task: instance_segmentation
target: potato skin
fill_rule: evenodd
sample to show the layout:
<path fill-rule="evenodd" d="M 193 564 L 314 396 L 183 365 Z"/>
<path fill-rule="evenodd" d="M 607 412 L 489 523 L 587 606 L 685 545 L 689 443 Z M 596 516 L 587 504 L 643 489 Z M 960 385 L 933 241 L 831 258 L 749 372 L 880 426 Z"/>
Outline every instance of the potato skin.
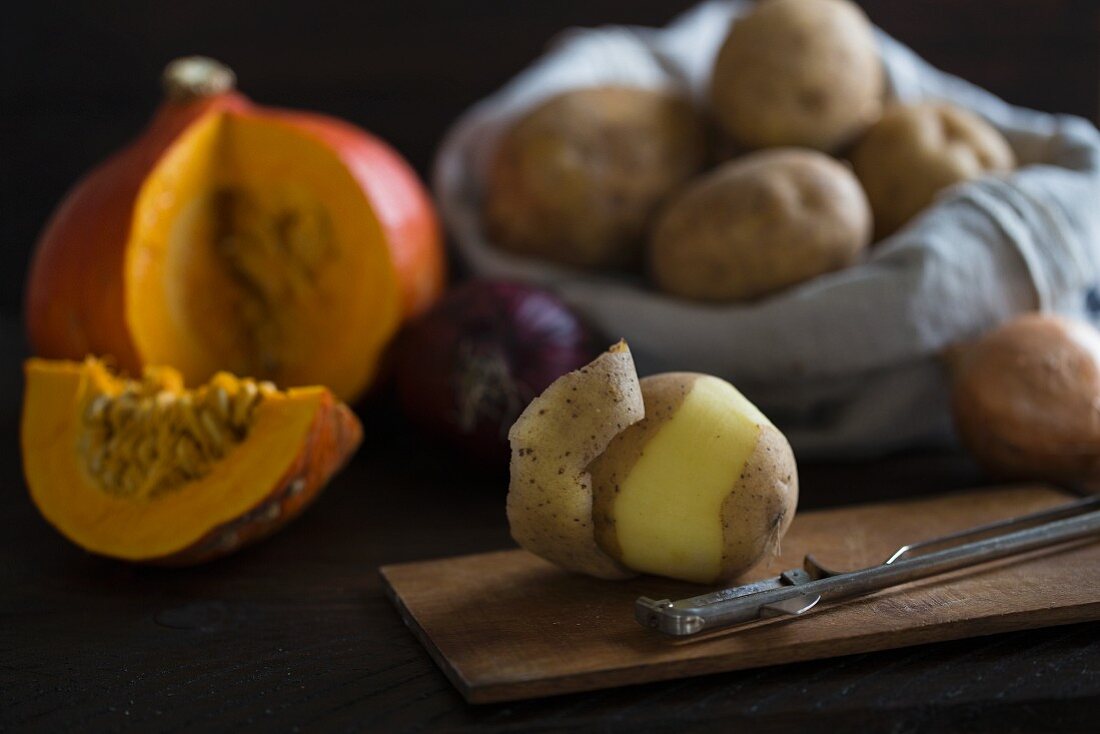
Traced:
<path fill-rule="evenodd" d="M 594 533 L 592 480 L 587 467 L 619 432 L 643 418 L 645 410 L 632 357 L 625 343 L 620 342 L 587 366 L 559 378 L 527 407 L 508 433 L 512 451 L 507 511 L 512 537 L 526 549 L 565 569 L 607 579 L 620 579 L 637 575 L 598 548 Z"/>
<path fill-rule="evenodd" d="M 758 564 L 768 556 L 778 554 L 781 540 L 794 518 L 798 500 L 798 474 L 793 452 L 785 436 L 773 425 L 761 425 L 757 443 L 732 491 L 722 506 L 723 535 L 725 543 L 722 561 L 722 580 L 732 580 Z M 771 528 L 771 532 L 763 535 L 758 532 L 761 527 Z"/>
<path fill-rule="evenodd" d="M 509 251 L 584 268 L 636 266 L 641 260 L 645 231 L 658 205 L 701 167 L 705 157 L 705 133 L 701 121 L 686 99 L 667 91 L 622 87 L 596 87 L 568 91 L 549 99 L 521 118 L 502 138 L 489 166 L 484 201 L 484 218 L 490 241 Z"/>
<path fill-rule="evenodd" d="M 1003 325 L 975 342 L 960 348 L 955 355 L 952 406 L 957 431 L 969 451 L 991 474 L 1008 479 L 1033 479 L 1095 483 L 1100 481 L 1100 335 L 1092 325 L 1050 315 L 1028 314 Z"/>
<path fill-rule="evenodd" d="M 712 107 L 719 125 L 739 143 L 750 148 L 786 146 L 804 146 L 832 153 L 856 137 L 881 114 L 884 91 L 884 73 L 872 27 L 861 9 L 846 0 L 762 0 L 748 15 L 735 21 L 716 59 L 710 89 Z"/>
<path fill-rule="evenodd" d="M 932 202 L 939 191 L 950 185 L 978 177 L 988 172 L 1008 172 L 1015 166 L 1015 156 L 1007 142 L 997 130 L 976 115 L 948 103 L 922 103 L 891 107 L 850 153 L 853 167 L 866 192 L 874 214 L 877 239 L 892 234 Z"/>
<path fill-rule="evenodd" d="M 870 242 L 872 227 L 870 207 L 858 181 L 845 166 L 824 154 L 804 149 L 778 149 L 758 152 L 728 163 L 702 178 L 664 207 L 652 234 L 649 251 L 649 271 L 656 285 L 665 292 L 685 298 L 717 302 L 755 299 L 854 262 Z"/>

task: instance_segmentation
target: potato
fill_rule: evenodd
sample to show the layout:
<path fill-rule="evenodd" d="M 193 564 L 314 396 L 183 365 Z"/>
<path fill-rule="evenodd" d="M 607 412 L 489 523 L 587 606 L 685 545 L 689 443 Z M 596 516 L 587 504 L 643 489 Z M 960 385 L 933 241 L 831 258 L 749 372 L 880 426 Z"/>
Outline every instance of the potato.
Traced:
<path fill-rule="evenodd" d="M 804 146 L 832 153 L 856 137 L 881 114 L 884 91 L 884 73 L 872 27 L 863 12 L 854 4 L 845 0 L 762 0 L 743 18 L 735 20 L 715 62 L 709 92 L 714 113 L 720 126 L 739 143 L 750 148 L 786 146 Z"/>
<path fill-rule="evenodd" d="M 761 151 L 725 164 L 691 186 L 666 206 L 653 229 L 649 251 L 649 271 L 659 289 L 686 298 L 713 301 L 732 301 L 756 298 L 853 263 L 870 242 L 872 226 L 869 204 L 856 178 L 844 165 L 823 154 L 802 148 Z"/>
<path fill-rule="evenodd" d="M 794 515 L 798 496 L 797 470 L 790 446 L 780 431 L 728 382 L 712 376 L 689 373 L 668 373 L 645 378 L 640 382 L 647 416 L 618 435 L 590 467 L 595 498 L 594 517 L 599 546 L 630 569 L 709 585 L 737 577 L 776 550 Z"/>
<path fill-rule="evenodd" d="M 1100 488 L 1100 333 L 1089 324 L 1052 315 L 1029 314 L 1008 322 L 972 344 L 955 349 L 952 404 L 957 432 L 976 459 L 995 475 L 1005 478 L 1088 483 L 1095 489 Z"/>
<path fill-rule="evenodd" d="M 565 92 L 546 101 L 524 116 L 503 136 L 490 163 L 484 195 L 484 217 L 489 239 L 505 250 L 579 267 L 594 268 L 634 266 L 640 263 L 645 231 L 657 206 L 702 166 L 705 155 L 704 127 L 687 101 L 671 92 L 623 87 L 596 87 Z"/>
<path fill-rule="evenodd" d="M 940 190 L 955 183 L 975 178 L 989 172 L 1007 172 L 1015 166 L 1015 157 L 1008 143 L 996 129 L 972 113 L 947 103 L 921 103 L 891 107 L 857 145 L 851 155 L 854 170 L 867 193 L 874 215 L 877 239 L 893 233 L 931 203 Z"/>
<path fill-rule="evenodd" d="M 566 569 L 608 579 L 622 579 L 641 571 L 701 583 L 716 583 L 742 573 L 776 550 L 795 513 L 798 491 L 797 472 L 790 446 L 777 428 L 727 381 L 695 373 L 667 373 L 638 381 L 629 350 L 622 341 L 592 363 L 557 380 L 523 412 L 509 433 L 513 453 L 507 511 L 513 537 L 522 547 Z"/>
<path fill-rule="evenodd" d="M 644 417 L 644 407 L 632 357 L 626 343 L 620 342 L 587 366 L 559 378 L 526 408 L 509 431 L 512 454 L 510 467 L 511 477 L 507 501 L 507 513 L 513 538 L 526 549 L 566 569 L 608 579 L 629 577 L 635 575 L 601 550 L 596 543 L 593 525 L 591 477 L 586 468 L 618 433 Z"/>

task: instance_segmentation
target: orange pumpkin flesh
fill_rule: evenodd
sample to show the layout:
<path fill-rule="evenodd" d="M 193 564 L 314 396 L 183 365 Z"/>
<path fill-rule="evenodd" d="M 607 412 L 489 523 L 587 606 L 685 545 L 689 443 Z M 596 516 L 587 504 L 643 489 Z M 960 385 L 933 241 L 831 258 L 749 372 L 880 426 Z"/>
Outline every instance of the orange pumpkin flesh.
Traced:
<path fill-rule="evenodd" d="M 375 366 L 402 318 L 400 296 L 379 223 L 363 193 L 340 160 L 322 144 L 282 121 L 242 114 L 222 113 L 205 116 L 170 148 L 146 180 L 137 200 L 125 264 L 126 318 L 134 345 L 145 363 L 176 365 L 189 383 L 201 382 L 218 369 L 262 376 L 282 385 L 324 384 L 343 397 L 359 394 L 374 376 Z"/>
<path fill-rule="evenodd" d="M 46 519 L 73 542 L 92 552 L 125 560 L 169 564 L 190 564 L 223 555 L 273 531 L 299 513 L 345 463 L 361 440 L 361 428 L 355 416 L 324 387 L 308 387 L 279 392 L 268 387 L 254 398 L 245 429 L 225 443 L 224 452 L 197 470 L 198 476 L 186 477 L 153 492 L 143 491 L 141 482 L 124 489 L 103 480 L 106 470 L 117 476 L 129 471 L 136 460 L 120 460 L 118 449 L 111 469 L 104 469 L 89 457 L 96 444 L 89 441 L 90 422 L 97 400 L 110 406 L 125 389 L 134 390 L 137 383 L 113 376 L 98 360 L 82 363 L 34 359 L 27 361 L 22 433 L 24 469 L 32 498 Z M 157 368 L 169 385 L 156 393 L 172 393 L 171 402 L 211 394 L 209 385 L 193 392 L 171 387 L 179 375 L 169 368 Z M 181 441 L 199 441 L 195 431 L 171 444 L 162 465 L 181 477 L 184 468 L 175 451 Z M 140 433 L 155 434 L 158 427 L 155 418 Z M 211 385 L 235 380 L 227 375 L 217 375 Z M 156 472 L 146 468 L 144 478 Z"/>
<path fill-rule="evenodd" d="M 120 367 L 137 374 L 145 364 L 176 364 L 189 384 L 199 384 L 220 368 L 271 380 L 283 385 L 325 384 L 340 398 L 352 400 L 372 384 L 382 353 L 403 321 L 424 311 L 440 294 L 445 276 L 439 227 L 430 200 L 409 166 L 385 144 L 351 125 L 323 116 L 258 107 L 225 85 L 230 72 L 210 60 L 193 60 L 169 80 L 174 89 L 143 137 L 92 173 L 68 195 L 39 240 L 28 284 L 27 325 L 37 355 L 78 360 L 88 353 L 111 355 Z"/>

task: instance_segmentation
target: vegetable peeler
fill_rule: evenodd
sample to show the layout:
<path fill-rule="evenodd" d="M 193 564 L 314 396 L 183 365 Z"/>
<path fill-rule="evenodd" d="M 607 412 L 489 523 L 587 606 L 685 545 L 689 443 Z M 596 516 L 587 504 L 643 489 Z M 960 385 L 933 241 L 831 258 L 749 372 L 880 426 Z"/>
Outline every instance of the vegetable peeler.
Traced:
<path fill-rule="evenodd" d="M 1026 515 L 980 526 L 936 538 L 901 546 L 882 563 L 854 571 L 842 572 L 823 567 L 810 553 L 805 557 L 803 567 L 790 569 L 772 578 L 676 601 L 640 597 L 635 604 L 635 618 L 642 625 L 672 636 L 682 637 L 767 619 L 801 617 L 829 602 L 846 600 L 920 579 L 1062 543 L 1100 536 L 1100 495 Z"/>

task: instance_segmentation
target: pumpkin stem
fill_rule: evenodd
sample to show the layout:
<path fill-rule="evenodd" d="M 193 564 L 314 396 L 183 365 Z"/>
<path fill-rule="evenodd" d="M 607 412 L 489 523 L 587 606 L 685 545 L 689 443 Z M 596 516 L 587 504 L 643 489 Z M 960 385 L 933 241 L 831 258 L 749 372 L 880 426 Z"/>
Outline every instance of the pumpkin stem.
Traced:
<path fill-rule="evenodd" d="M 185 102 L 230 91 L 235 87 L 236 77 L 233 71 L 226 65 L 216 60 L 201 56 L 190 56 L 176 59 L 168 64 L 162 76 L 162 82 L 166 96 L 170 101 Z"/>

